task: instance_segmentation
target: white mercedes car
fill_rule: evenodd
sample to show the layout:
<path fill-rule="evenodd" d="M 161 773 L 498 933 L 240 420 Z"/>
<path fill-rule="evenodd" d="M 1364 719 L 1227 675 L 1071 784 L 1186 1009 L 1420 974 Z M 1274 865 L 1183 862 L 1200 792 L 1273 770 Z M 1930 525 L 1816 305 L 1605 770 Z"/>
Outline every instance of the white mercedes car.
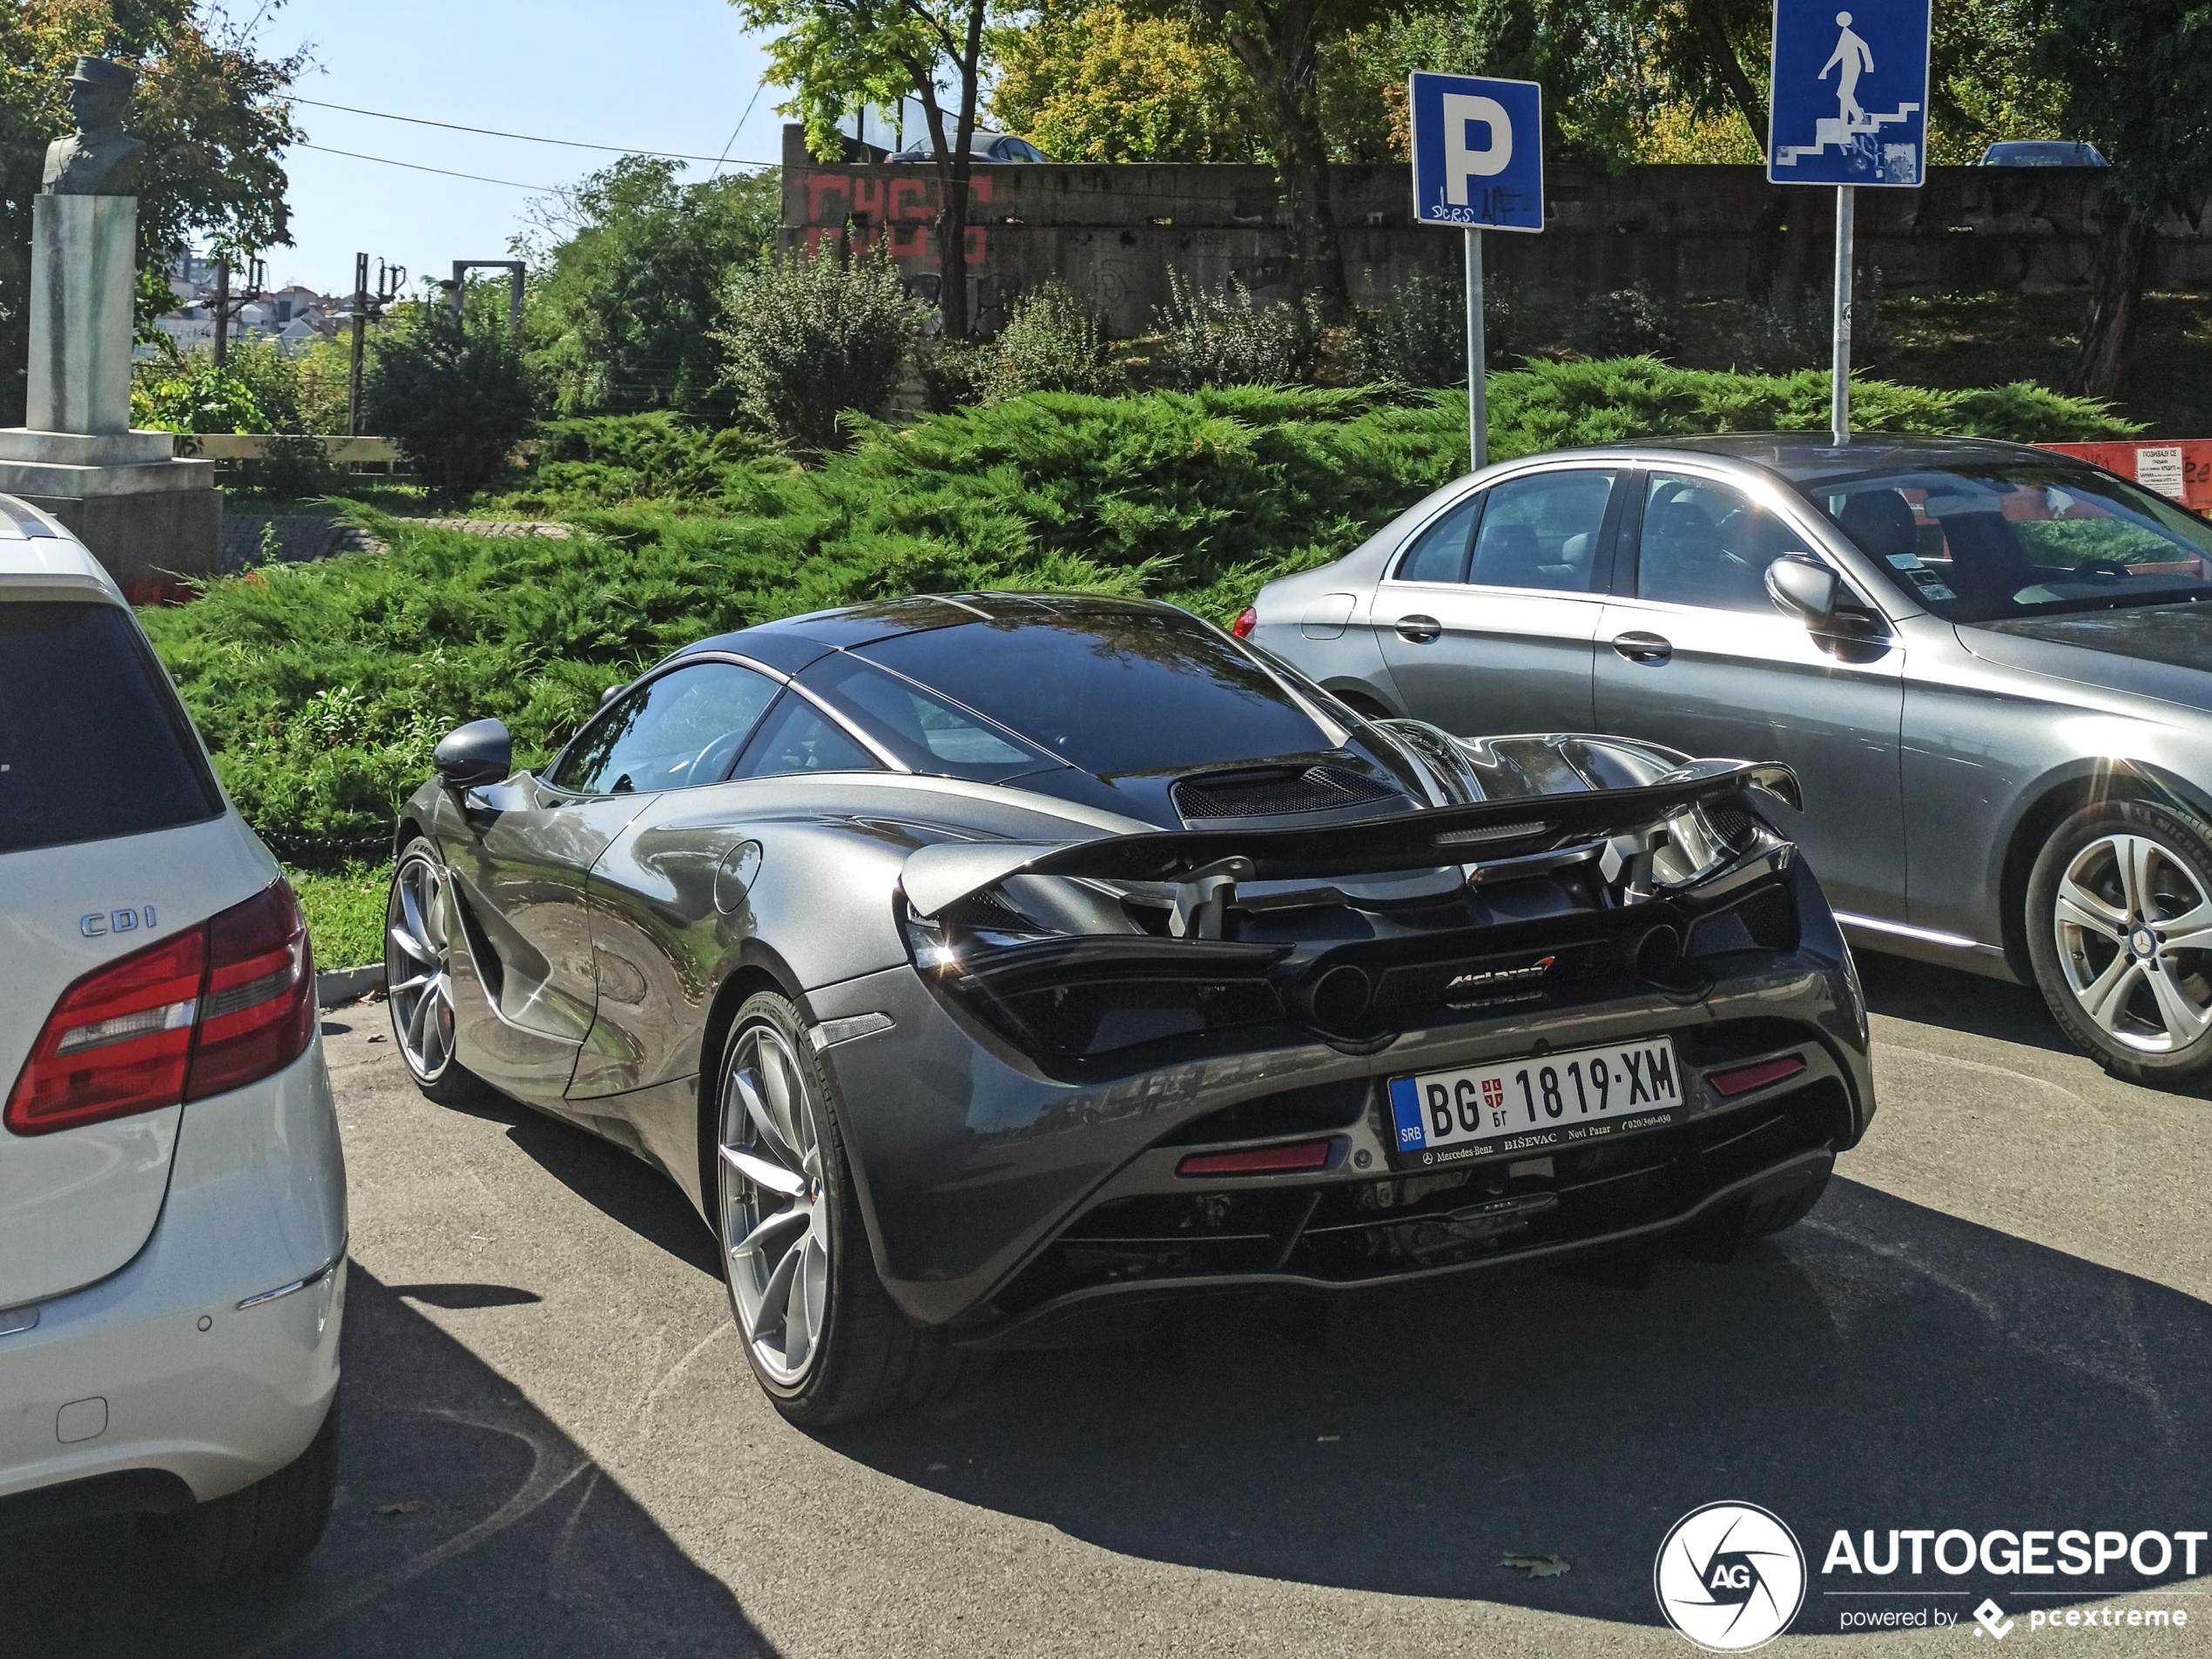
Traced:
<path fill-rule="evenodd" d="M 320 1047 L 313 968 L 301 913 L 276 863 L 226 801 L 179 700 L 118 588 L 78 542 L 42 512 L 0 496 L 0 1533 L 96 1515 L 142 1514 L 154 1551 L 179 1579 L 205 1580 L 261 1570 L 304 1555 L 320 1538 L 334 1489 L 347 1215 L 338 1124 Z"/>

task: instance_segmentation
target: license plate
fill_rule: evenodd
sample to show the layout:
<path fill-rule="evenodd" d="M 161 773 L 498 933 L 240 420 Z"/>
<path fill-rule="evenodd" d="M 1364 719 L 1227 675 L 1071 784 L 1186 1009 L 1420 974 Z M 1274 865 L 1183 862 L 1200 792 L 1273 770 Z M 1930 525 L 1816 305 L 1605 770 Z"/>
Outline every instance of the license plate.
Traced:
<path fill-rule="evenodd" d="M 1399 1077 L 1389 1082 L 1397 1163 L 1430 1165 L 1497 1154 L 1561 1147 L 1669 1123 L 1683 1107 L 1680 1073 L 1670 1039 L 1664 1038 L 1492 1062 L 1471 1068 Z"/>

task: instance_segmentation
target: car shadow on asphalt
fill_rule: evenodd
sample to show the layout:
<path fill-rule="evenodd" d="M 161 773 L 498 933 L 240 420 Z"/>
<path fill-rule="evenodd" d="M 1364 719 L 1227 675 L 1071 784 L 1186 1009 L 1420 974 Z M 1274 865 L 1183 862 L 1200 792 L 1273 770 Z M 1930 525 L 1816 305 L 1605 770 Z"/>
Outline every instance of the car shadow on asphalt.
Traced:
<path fill-rule="evenodd" d="M 630 1231 L 718 1283 L 720 1269 L 715 1238 L 669 1176 L 620 1146 L 578 1126 L 508 1099 L 479 1084 L 461 1099 L 445 1103 L 446 1109 L 506 1125 L 507 1138 L 517 1150 L 577 1196 Z"/>
<path fill-rule="evenodd" d="M 2055 1053 L 2079 1053 L 2053 1018 L 2038 989 L 1905 958 L 1861 951 L 1855 957 L 1871 1013 Z"/>
<path fill-rule="evenodd" d="M 1008 1356 L 981 1388 L 925 1415 L 862 1425 L 825 1437 L 841 1452 L 898 1478 L 1137 1557 L 1300 1583 L 1517 1604 L 1637 1625 L 1655 1624 L 1654 1555 L 1669 1526 L 1695 1507 L 1728 1498 L 1764 1505 L 1791 1525 L 1812 1561 L 1811 1593 L 1798 1629 L 1834 1631 L 1844 1602 L 1824 1590 L 1933 1584 L 1954 1609 L 2023 1581 L 1818 1578 L 1837 1528 L 2121 1528 L 2201 1524 L 2212 1466 L 2212 1417 L 2201 1407 L 2201 1380 L 2212 1363 L 2212 1308 L 2192 1297 L 1838 1179 L 1806 1223 L 1723 1267 L 1669 1260 L 1645 1290 L 1619 1291 L 1543 1273 L 1487 1276 L 1318 1306 L 1210 1304 L 1148 1346 Z M 1570 1570 L 1534 1580 L 1501 1565 L 1502 1556 L 1557 1554 Z M 2089 1596 L 2143 1583 L 2054 1579 L 2033 1586 Z"/>
<path fill-rule="evenodd" d="M 401 1299 L 405 1296 L 465 1309 L 499 1305 L 496 1285 L 384 1287 L 354 1264 L 348 1271 L 341 1485 L 328 1529 L 318 1548 L 296 1568 L 226 1587 L 179 1592 L 161 1581 L 129 1521 L 92 1522 L 10 1538 L 0 1555 L 0 1653 L 176 1659 L 417 1655 L 567 1656 L 772 1654 L 727 1588 L 699 1568 L 610 1477 L 501 1377 Z"/>

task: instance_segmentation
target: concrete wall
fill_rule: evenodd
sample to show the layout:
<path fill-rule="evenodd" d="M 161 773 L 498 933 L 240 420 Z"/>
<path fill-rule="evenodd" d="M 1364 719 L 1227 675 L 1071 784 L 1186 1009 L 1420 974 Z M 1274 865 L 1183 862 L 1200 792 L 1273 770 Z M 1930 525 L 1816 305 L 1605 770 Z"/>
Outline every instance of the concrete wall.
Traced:
<path fill-rule="evenodd" d="M 1204 284 L 1234 274 L 1264 296 L 1290 293 L 1293 250 L 1275 171 L 1266 167 L 1177 165 L 979 166 L 966 255 L 979 327 L 994 328 L 1022 290 L 1057 274 L 1106 313 L 1116 335 L 1145 333 L 1166 297 L 1169 268 Z M 1775 190 L 1754 167 L 1652 166 L 1612 174 L 1593 164 L 1548 168 L 1545 233 L 1488 235 L 1486 269 L 1547 298 L 1570 300 L 1642 281 L 1669 297 L 1742 295 L 1762 267 L 1826 282 L 1833 194 L 1817 189 Z M 2060 289 L 2086 285 L 2094 252 L 2101 170 L 1935 168 L 1921 190 L 1862 190 L 1857 207 L 1860 257 L 1894 291 Z M 931 167 L 813 164 L 795 127 L 786 129 L 780 245 L 806 249 L 842 233 L 858 247 L 885 239 L 919 292 L 934 296 L 937 179 Z M 1457 235 L 1413 225 L 1407 168 L 1394 165 L 1332 167 L 1332 189 L 1355 300 L 1373 304 L 1418 264 L 1456 271 L 1462 250 Z M 2155 283 L 2168 287 L 2212 286 L 2212 226 L 2176 218 L 2162 227 L 2154 258 Z"/>

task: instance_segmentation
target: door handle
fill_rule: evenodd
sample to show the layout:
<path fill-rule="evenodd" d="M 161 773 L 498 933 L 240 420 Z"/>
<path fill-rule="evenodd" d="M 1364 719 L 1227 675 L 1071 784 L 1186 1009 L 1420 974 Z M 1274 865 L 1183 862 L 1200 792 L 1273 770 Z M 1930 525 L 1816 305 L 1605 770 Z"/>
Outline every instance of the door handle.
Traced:
<path fill-rule="evenodd" d="M 1409 643 L 1419 644 L 1431 643 L 1440 637 L 1442 631 L 1441 624 L 1436 618 L 1424 614 L 1413 614 L 1400 617 L 1395 625 L 1397 633 Z"/>
<path fill-rule="evenodd" d="M 1631 631 L 1616 636 L 1611 643 L 1617 654 L 1631 662 L 1652 665 L 1663 664 L 1670 659 L 1673 648 L 1670 641 L 1656 634 L 1641 631 Z"/>

